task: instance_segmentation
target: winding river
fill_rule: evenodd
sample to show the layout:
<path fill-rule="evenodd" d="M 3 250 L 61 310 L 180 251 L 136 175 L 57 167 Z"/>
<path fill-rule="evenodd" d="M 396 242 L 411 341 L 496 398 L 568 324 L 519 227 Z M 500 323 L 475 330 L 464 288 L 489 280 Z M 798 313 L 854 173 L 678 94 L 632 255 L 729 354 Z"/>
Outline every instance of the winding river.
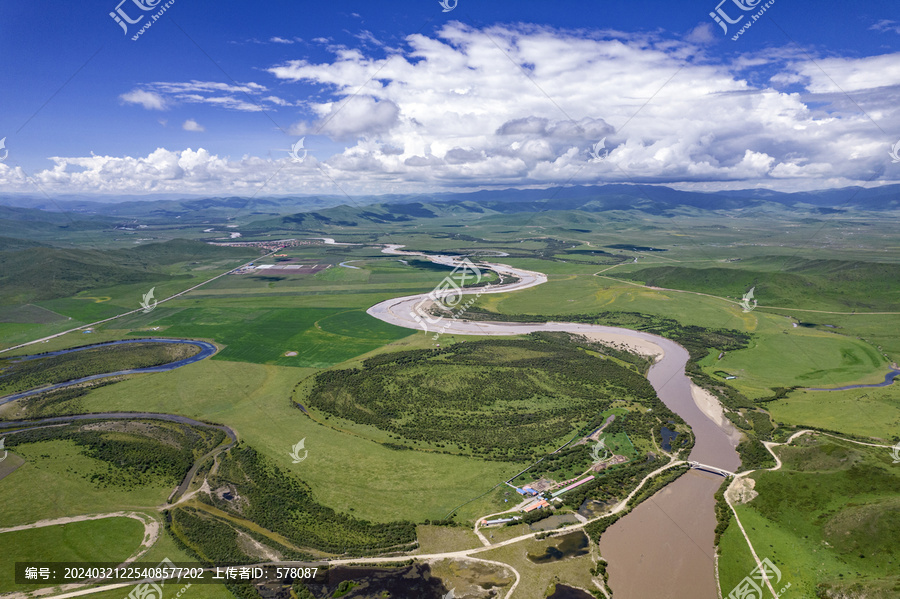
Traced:
<path fill-rule="evenodd" d="M 692 469 L 606 530 L 600 542 L 601 555 L 608 560 L 609 584 L 617 599 L 714 599 L 718 596 L 715 575 L 714 530 L 714 494 L 723 481 L 720 476 Z M 534 323 L 479 322 L 445 318 L 433 327 L 452 335 L 517 335 L 541 331 L 558 331 L 618 340 L 625 338 L 655 345 L 662 354 L 650 368 L 648 378 L 661 400 L 689 424 L 695 436 L 695 444 L 689 459 L 735 472 L 741 462 L 735 450 L 739 435 L 732 427 L 715 422 L 700 409 L 694 399 L 691 382 L 684 371 L 689 355 L 686 349 L 671 340 L 651 334 L 616 327 L 562 322 Z M 368 309 L 369 314 L 391 324 L 412 329 L 422 329 L 413 308 L 428 297 L 426 293 L 386 300 Z M 516 277 L 512 284 L 467 290 L 466 294 L 507 292 L 529 288 L 547 282 L 546 275 L 501 264 L 483 263 L 489 270 Z M 430 256 L 416 252 L 402 252 L 401 246 L 389 245 L 383 251 L 390 254 L 423 256 L 437 263 L 455 267 L 459 261 L 457 256 Z"/>
<path fill-rule="evenodd" d="M 833 388 L 810 388 L 809 391 L 839 391 L 864 388 L 876 388 L 885 387 L 891 385 L 896 378 L 900 377 L 900 370 L 892 370 L 886 374 L 883 382 L 875 384 L 859 384 Z"/>
<path fill-rule="evenodd" d="M 74 385 L 85 382 L 105 378 L 130 374 L 165 372 L 202 360 L 214 354 L 217 350 L 216 346 L 210 342 L 182 339 L 150 338 L 113 341 L 16 358 L 16 361 L 25 361 L 55 356 L 80 351 L 102 347 L 134 343 L 151 342 L 172 344 L 191 345 L 198 347 L 201 351 L 190 357 L 168 363 L 150 367 L 125 370 L 115 372 L 98 374 L 5 396 L 0 399 L 0 405 L 33 395 Z"/>
<path fill-rule="evenodd" d="M 717 593 L 713 540 L 715 524 L 713 495 L 724 480 L 719 476 L 697 470 L 691 470 L 638 507 L 607 530 L 601 539 L 600 550 L 609 563 L 609 583 L 617 599 L 716 599 Z M 429 334 L 439 332 L 457 335 L 519 335 L 540 331 L 558 331 L 590 336 L 615 342 L 632 341 L 644 347 L 654 347 L 658 358 L 648 371 L 648 379 L 663 402 L 689 424 L 695 436 L 695 444 L 689 459 L 730 471 L 736 470 L 740 462 L 735 449 L 738 439 L 736 431 L 725 422 L 717 423 L 695 403 L 691 382 L 684 370 L 689 355 L 686 349 L 671 340 L 651 334 L 616 327 L 562 322 L 533 323 L 480 322 L 444 318 L 442 322 L 430 324 Z M 158 366 L 96 375 L 0 398 L 0 404 L 38 393 L 96 379 L 126 374 L 168 371 L 206 358 L 216 352 L 214 344 L 192 340 L 154 338 L 116 341 L 22 358 L 33 359 L 121 343 L 152 342 L 193 344 L 201 348 L 201 352 L 189 358 Z M 426 293 L 386 300 L 368 309 L 369 314 L 391 324 L 411 329 L 422 329 L 413 308 L 428 297 Z M 494 263 L 482 263 L 483 267 L 513 278 L 513 282 L 468 290 L 464 294 L 501 293 L 526 289 L 547 282 L 547 275 Z M 440 264 L 456 266 L 460 259 L 455 256 L 434 256 L 399 250 L 404 246 L 389 245 L 383 251 L 387 254 L 421 256 Z M 140 418 L 142 414 L 101 414 L 65 418 Z M 164 415 L 146 416 L 180 421 L 183 417 Z M 179 488 L 182 493 L 190 479 L 189 475 Z M 40 424 L 47 425 L 53 419 L 44 419 Z M 229 428 L 232 443 L 235 437 Z"/>

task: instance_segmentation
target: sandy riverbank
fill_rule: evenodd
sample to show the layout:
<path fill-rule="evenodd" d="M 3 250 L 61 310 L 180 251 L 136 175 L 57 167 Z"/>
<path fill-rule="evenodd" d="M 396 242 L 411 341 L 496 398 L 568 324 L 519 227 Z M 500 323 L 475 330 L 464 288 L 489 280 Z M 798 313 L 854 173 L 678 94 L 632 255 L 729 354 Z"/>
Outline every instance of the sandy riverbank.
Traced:
<path fill-rule="evenodd" d="M 583 336 L 592 341 L 601 343 L 612 346 L 616 348 L 649 357 L 655 362 L 662 360 L 665 355 L 664 350 L 658 345 L 646 340 L 636 338 L 630 335 L 611 333 L 579 332 L 578 334 Z"/>
<path fill-rule="evenodd" d="M 731 436 L 732 439 L 739 440 L 741 434 L 725 415 L 723 406 L 715 395 L 691 382 L 691 392 L 693 400 L 699 409 L 718 426 Z"/>

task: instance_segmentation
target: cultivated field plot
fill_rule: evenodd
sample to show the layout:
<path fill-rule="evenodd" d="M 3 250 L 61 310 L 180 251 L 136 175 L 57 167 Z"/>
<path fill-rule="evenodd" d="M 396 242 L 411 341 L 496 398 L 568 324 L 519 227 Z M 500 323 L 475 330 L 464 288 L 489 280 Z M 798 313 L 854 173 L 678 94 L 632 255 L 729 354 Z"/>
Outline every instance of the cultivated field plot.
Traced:
<path fill-rule="evenodd" d="M 211 300 L 206 308 L 194 307 L 181 309 L 168 316 L 153 320 L 152 325 L 162 327 L 167 336 L 213 339 L 226 347 L 212 359 L 306 367 L 327 367 L 368 352 L 410 334 L 409 330 L 390 325 L 367 316 L 364 311 L 335 308 L 269 308 L 257 307 L 235 308 L 216 308 Z"/>
<path fill-rule="evenodd" d="M 316 266 L 308 272 L 299 273 L 292 268 L 280 268 L 284 263 L 262 264 L 267 267 L 240 275 L 225 276 L 195 292 L 162 305 L 149 315 L 139 313 L 121 320 L 120 324 L 138 329 L 134 334 L 158 327 L 166 336 L 209 339 L 226 346 L 212 359 L 241 361 L 288 366 L 325 368 L 371 351 L 414 333 L 410 330 L 387 324 L 364 313 L 366 308 L 396 294 L 398 290 L 411 293 L 430 291 L 452 269 L 422 260 L 400 260 L 385 256 L 373 248 L 327 252 L 322 248 L 306 248 L 287 252 L 287 256 Z M 350 258 L 354 268 L 329 265 Z M 486 273 L 484 281 L 497 281 L 496 275 Z M 311 262 L 312 255 L 319 255 L 318 261 Z"/>
<path fill-rule="evenodd" d="M 283 261 L 275 264 L 262 264 L 254 267 L 253 271 L 246 271 L 258 274 L 269 274 L 270 272 L 274 274 L 315 274 L 331 266 L 330 264 L 321 264 L 317 263 L 311 264 L 307 264 L 296 262 Z"/>

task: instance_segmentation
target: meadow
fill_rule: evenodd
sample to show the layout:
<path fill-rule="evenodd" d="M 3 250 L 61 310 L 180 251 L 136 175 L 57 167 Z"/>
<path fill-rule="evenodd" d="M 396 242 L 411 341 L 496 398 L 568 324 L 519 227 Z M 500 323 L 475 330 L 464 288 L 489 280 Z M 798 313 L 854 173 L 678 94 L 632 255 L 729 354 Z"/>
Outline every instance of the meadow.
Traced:
<path fill-rule="evenodd" d="M 412 334 L 409 330 L 394 326 L 368 316 L 364 311 L 372 305 L 401 293 L 429 292 L 452 269 L 410 260 L 405 264 L 371 249 L 365 250 L 349 250 L 349 254 L 327 255 L 317 258 L 332 263 L 353 256 L 356 269 L 334 266 L 313 275 L 229 275 L 189 295 L 167 303 L 150 314 L 138 314 L 121 319 L 117 327 L 131 326 L 135 334 L 158 327 L 167 336 L 211 339 L 225 346 L 213 359 L 299 367 L 325 368 L 369 352 Z M 309 260 L 315 251 L 307 249 L 284 252 L 292 258 Z"/>
<path fill-rule="evenodd" d="M 11 532 L 0 533 L 4 549 L 0 558 L 0 570 L 7 574 L 0 581 L 0 592 L 24 591 L 39 588 L 34 585 L 16 584 L 12 575 L 16 562 L 111 562 L 120 563 L 137 551 L 144 536 L 144 526 L 137 520 L 125 517 L 77 522 Z"/>
<path fill-rule="evenodd" d="M 93 474 L 107 472 L 106 461 L 85 455 L 80 447 L 70 440 L 53 440 L 39 443 L 15 446 L 14 452 L 27 460 L 25 464 L 0 482 L 0 511 L 4 525 L 11 526 L 27 524 L 40 520 L 76 515 L 111 512 L 121 510 L 141 510 L 163 504 L 173 489 L 169 479 L 159 478 L 142 485 L 103 488 L 89 479 Z"/>
<path fill-rule="evenodd" d="M 896 434 L 896 424 L 900 419 L 900 388 L 896 385 L 879 389 L 861 389 L 845 392 L 815 392 L 802 390 L 808 387 L 825 388 L 882 382 L 890 365 L 900 354 L 900 339 L 891 333 L 898 317 L 890 315 L 815 315 L 816 321 L 835 326 L 794 326 L 809 321 L 810 313 L 774 311 L 761 306 L 750 312 L 743 312 L 736 302 L 740 297 L 724 298 L 672 290 L 659 290 L 583 272 L 551 275 L 547 284 L 515 293 L 483 295 L 476 304 L 476 308 L 508 317 L 560 320 L 582 314 L 601 314 L 608 322 L 614 314 L 630 312 L 675 319 L 682 324 L 747 332 L 751 337 L 747 348 L 731 351 L 711 351 L 697 363 L 707 376 L 751 399 L 770 398 L 776 388 L 802 388 L 791 392 L 783 399 L 765 404 L 779 422 L 805 424 L 870 435 L 886 439 Z M 506 260 L 518 266 L 541 270 L 534 260 Z M 870 417 L 850 413 L 861 405 L 871 410 Z M 727 381 L 716 371 L 724 371 L 737 377 Z M 852 398 L 856 408 L 852 408 L 841 398 Z"/>
<path fill-rule="evenodd" d="M 4 263 L 3 258 L 7 252 L 0 252 L 0 278 L 11 290 L 0 299 L 0 349 L 37 338 L 57 333 L 140 308 L 144 295 L 153 290 L 153 299 L 160 300 L 189 288 L 239 265 L 260 254 L 256 249 L 219 248 L 199 243 L 175 240 L 165 244 L 149 244 L 143 247 L 117 251 L 96 252 L 86 251 L 83 263 L 71 258 L 66 250 L 49 250 L 43 262 L 33 256 L 23 257 L 24 264 Z M 24 290 L 39 289 L 37 297 Z"/>

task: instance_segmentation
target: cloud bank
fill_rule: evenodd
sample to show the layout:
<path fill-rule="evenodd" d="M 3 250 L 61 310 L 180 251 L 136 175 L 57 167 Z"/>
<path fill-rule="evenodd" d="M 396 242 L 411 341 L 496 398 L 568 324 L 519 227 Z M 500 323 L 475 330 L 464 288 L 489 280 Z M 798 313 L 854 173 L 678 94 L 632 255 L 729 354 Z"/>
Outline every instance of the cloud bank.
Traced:
<path fill-rule="evenodd" d="M 698 27 L 683 40 L 657 35 L 566 31 L 530 25 L 494 26 L 482 30 L 451 22 L 433 35 L 408 35 L 405 48 L 365 50 L 335 47 L 333 60 L 316 64 L 301 58 L 264 68 L 282 90 L 318 88 L 326 99 L 294 102 L 269 94 L 269 86 L 256 83 L 233 85 L 204 82 L 146 84 L 121 95 L 121 102 L 161 111 L 177 103 L 194 103 L 236 111 L 253 111 L 302 106 L 287 131 L 313 145 L 317 135 L 338 143 L 343 149 L 327 157 L 317 153 L 299 166 L 288 158 L 224 158 L 206 151 L 159 149 L 145 157 L 53 157 L 54 167 L 31 175 L 37 184 L 52 190 L 130 193 L 169 191 L 191 193 L 384 193 L 443 189 L 635 182 L 704 189 L 766 187 L 788 191 L 899 181 L 900 165 L 893 165 L 887 151 L 900 135 L 900 54 L 846 58 L 831 56 L 811 62 L 795 52 L 774 49 L 723 62 L 717 58 L 706 28 Z M 0 186 L 6 189 L 28 187 L 27 177 L 13 167 L 0 164 Z M 600 160 L 590 150 L 604 137 L 607 154 Z"/>

